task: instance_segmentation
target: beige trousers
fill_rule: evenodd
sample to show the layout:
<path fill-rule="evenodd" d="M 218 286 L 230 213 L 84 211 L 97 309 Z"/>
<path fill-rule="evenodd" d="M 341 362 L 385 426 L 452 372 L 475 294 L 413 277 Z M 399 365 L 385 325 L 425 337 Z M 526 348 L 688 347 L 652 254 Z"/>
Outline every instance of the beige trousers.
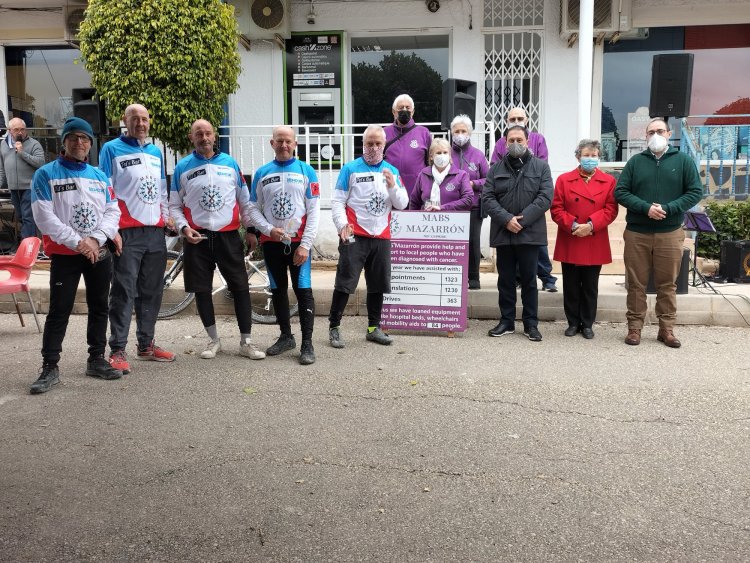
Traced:
<path fill-rule="evenodd" d="M 624 244 L 624 263 L 626 272 L 627 296 L 627 320 L 629 329 L 642 329 L 647 311 L 647 300 L 646 289 L 650 273 L 653 267 L 656 295 L 655 313 L 659 321 L 660 328 L 673 329 L 676 319 L 677 306 L 676 289 L 676 280 L 679 273 L 685 237 L 682 227 L 670 232 L 645 234 L 632 231 L 626 229 L 623 234 Z"/>

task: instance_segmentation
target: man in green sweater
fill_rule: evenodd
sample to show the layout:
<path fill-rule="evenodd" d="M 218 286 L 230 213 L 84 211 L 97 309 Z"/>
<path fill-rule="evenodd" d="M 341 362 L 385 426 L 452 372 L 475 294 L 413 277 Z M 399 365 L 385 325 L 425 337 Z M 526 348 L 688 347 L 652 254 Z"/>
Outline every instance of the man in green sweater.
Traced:
<path fill-rule="evenodd" d="M 615 189 L 616 200 L 627 209 L 626 226 L 624 233 L 624 261 L 627 278 L 627 312 L 628 332 L 624 343 L 631 345 L 639 345 L 647 309 L 646 288 L 650 273 L 653 269 L 656 292 L 655 312 L 659 322 L 658 340 L 670 348 L 679 348 L 681 344 L 674 334 L 677 306 L 676 287 L 685 236 L 682 226 L 685 211 L 696 205 L 702 197 L 702 188 L 696 166 L 690 158 L 667 144 L 672 132 L 664 119 L 657 118 L 650 121 L 645 130 L 649 148 L 632 157 L 625 166 Z"/>

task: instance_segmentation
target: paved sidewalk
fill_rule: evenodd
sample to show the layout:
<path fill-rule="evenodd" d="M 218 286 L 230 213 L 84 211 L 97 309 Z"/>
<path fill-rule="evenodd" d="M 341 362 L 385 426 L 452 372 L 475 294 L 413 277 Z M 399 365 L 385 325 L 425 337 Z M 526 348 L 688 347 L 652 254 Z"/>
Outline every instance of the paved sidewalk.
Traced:
<path fill-rule="evenodd" d="M 495 322 L 473 320 L 462 337 L 399 335 L 389 348 L 364 341 L 365 319 L 349 316 L 342 322 L 347 348 L 337 351 L 327 345 L 326 321 L 318 317 L 314 339 L 318 362 L 300 367 L 294 352 L 256 362 L 237 356 L 239 335 L 232 316 L 217 319 L 227 352 L 210 361 L 196 357 L 205 342 L 198 318 L 190 315 L 157 323 L 157 342 L 179 354 L 174 364 L 133 361 L 133 372 L 119 381 L 103 381 L 84 376 L 86 316 L 72 316 L 61 361 L 62 382 L 45 396 L 27 394 L 40 362 L 40 338 L 34 325 L 21 328 L 14 314 L 0 315 L 3 356 L 0 392 L 0 561 L 69 562 L 193 561 L 228 562 L 332 562 L 705 561 L 745 561 L 750 551 L 750 452 L 750 372 L 746 356 L 750 328 L 680 326 L 681 350 L 671 350 L 656 341 L 656 328 L 648 327 L 638 348 L 623 344 L 624 324 L 600 323 L 594 340 L 563 337 L 564 323 L 541 323 L 544 341 L 534 344 L 519 334 L 490 339 L 485 333 Z M 278 327 L 254 325 L 252 338 L 264 348 L 273 342 Z"/>
<path fill-rule="evenodd" d="M 678 295 L 678 324 L 726 326 L 750 326 L 750 284 L 712 284 L 718 294 L 705 287 L 690 287 L 687 295 Z M 623 322 L 625 318 L 625 301 L 624 276 L 602 274 L 600 278 L 597 320 L 601 322 Z M 496 286 L 497 274 L 484 271 L 481 275 L 482 290 L 469 291 L 468 313 L 470 318 L 481 319 L 495 319 L 499 318 L 498 297 Z M 312 275 L 317 315 L 328 315 L 336 271 L 313 267 Z M 562 290 L 562 277 L 558 276 L 558 293 L 539 292 L 539 319 L 545 321 L 564 321 Z M 46 312 L 48 308 L 49 271 L 45 268 L 38 268 L 33 271 L 31 280 L 35 302 L 39 310 Z M 345 314 L 366 315 L 366 294 L 363 278 L 356 293 L 350 300 Z M 218 293 L 215 297 L 216 311 L 220 314 L 233 314 L 233 304 Z M 183 294 L 182 278 L 164 295 L 165 302 L 177 301 Z M 82 281 L 74 311 L 78 313 L 86 313 L 85 297 Z M 0 312 L 15 311 L 10 295 L 0 296 Z M 657 322 L 653 312 L 655 296 L 649 295 L 649 323 Z M 182 314 L 187 315 L 196 313 L 194 303 Z M 520 319 L 521 305 L 519 293 L 517 312 Z"/>

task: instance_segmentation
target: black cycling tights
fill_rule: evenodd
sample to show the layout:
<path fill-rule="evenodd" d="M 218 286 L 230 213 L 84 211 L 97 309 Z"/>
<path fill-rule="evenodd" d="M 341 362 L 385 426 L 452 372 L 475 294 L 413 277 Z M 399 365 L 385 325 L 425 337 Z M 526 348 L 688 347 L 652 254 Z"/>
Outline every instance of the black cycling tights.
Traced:
<path fill-rule="evenodd" d="M 232 293 L 235 312 L 239 329 L 241 334 L 250 334 L 252 323 L 249 291 L 237 291 Z M 212 326 L 216 323 L 212 296 L 211 292 L 195 292 L 197 310 L 204 327 Z"/>

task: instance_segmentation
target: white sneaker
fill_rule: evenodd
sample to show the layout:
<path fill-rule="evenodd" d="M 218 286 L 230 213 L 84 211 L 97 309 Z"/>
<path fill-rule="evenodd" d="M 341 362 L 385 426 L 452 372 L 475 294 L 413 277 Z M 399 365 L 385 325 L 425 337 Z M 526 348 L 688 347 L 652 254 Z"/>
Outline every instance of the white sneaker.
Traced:
<path fill-rule="evenodd" d="M 255 360 L 265 359 L 266 355 L 263 351 L 259 350 L 252 342 L 249 341 L 242 343 L 240 345 L 239 355 Z"/>
<path fill-rule="evenodd" d="M 220 338 L 216 340 L 210 340 L 206 346 L 206 348 L 200 354 L 201 359 L 212 359 L 216 357 L 217 353 L 222 350 Z"/>

